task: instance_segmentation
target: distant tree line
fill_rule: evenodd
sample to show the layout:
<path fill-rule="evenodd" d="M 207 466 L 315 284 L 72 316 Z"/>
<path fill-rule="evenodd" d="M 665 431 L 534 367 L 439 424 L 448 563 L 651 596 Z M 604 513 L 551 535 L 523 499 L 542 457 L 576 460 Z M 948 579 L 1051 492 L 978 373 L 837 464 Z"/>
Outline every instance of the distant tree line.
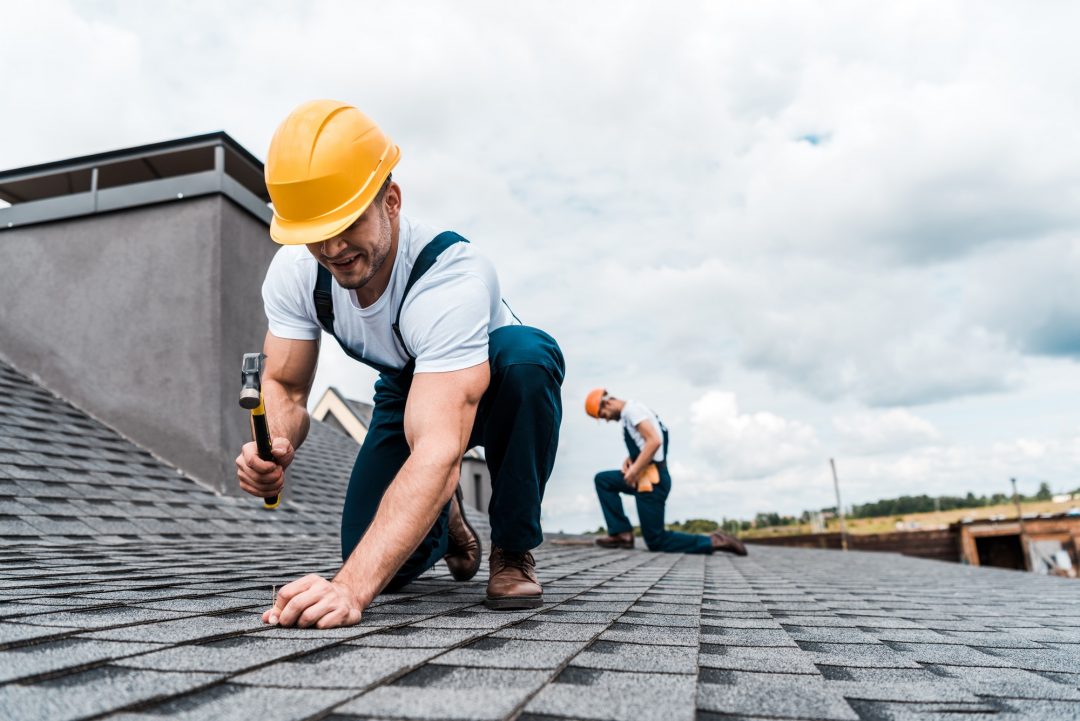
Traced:
<path fill-rule="evenodd" d="M 1012 503 L 1011 494 L 1001 493 L 977 496 L 969 491 L 965 496 L 930 496 L 926 494 L 885 499 L 870 503 L 852 505 L 850 517 L 859 519 L 897 516 L 920 513 L 984 507 Z M 815 512 L 803 511 L 800 516 L 783 515 L 776 512 L 761 512 L 756 514 L 753 520 L 723 518 L 720 522 L 709 519 L 689 519 L 685 521 L 675 521 L 666 525 L 668 530 L 690 533 L 708 533 L 720 529 L 730 533 L 736 533 L 754 528 L 779 527 L 810 523 Z M 1042 482 L 1034 495 L 1028 496 L 1020 495 L 1020 502 L 1049 501 L 1053 495 L 1048 483 Z M 819 509 L 819 513 L 828 517 L 836 515 L 836 506 Z M 607 533 L 602 525 L 595 533 Z M 634 534 L 640 536 L 640 529 L 634 526 Z M 1080 487 L 1072 492 L 1080 495 Z"/>
<path fill-rule="evenodd" d="M 969 491 L 965 496 L 941 496 L 933 497 L 925 494 L 916 496 L 901 496 L 897 498 L 885 499 L 870 503 L 852 505 L 850 516 L 854 518 L 873 518 L 952 510 L 984 507 L 1004 504 L 1012 502 L 1012 496 L 1004 493 L 977 496 Z M 1034 496 L 1020 496 L 1021 502 L 1040 501 L 1049 501 L 1052 497 L 1052 493 L 1047 483 L 1043 482 Z"/>

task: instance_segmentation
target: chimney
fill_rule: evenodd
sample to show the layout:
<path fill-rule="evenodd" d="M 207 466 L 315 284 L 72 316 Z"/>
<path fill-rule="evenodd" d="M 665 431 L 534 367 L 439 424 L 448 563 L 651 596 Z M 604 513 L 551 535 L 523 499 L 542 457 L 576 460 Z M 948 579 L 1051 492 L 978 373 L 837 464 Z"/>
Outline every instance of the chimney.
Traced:
<path fill-rule="evenodd" d="M 0 208 L 0 356 L 22 371 L 35 375 L 44 385 L 217 492 L 237 493 L 233 460 L 248 437 L 245 412 L 237 404 L 242 353 L 261 350 L 266 327 L 260 293 L 262 279 L 276 248 L 266 232 L 271 214 L 260 162 L 224 132 L 204 135 L 0 172 L 0 198 L 11 206 Z"/>

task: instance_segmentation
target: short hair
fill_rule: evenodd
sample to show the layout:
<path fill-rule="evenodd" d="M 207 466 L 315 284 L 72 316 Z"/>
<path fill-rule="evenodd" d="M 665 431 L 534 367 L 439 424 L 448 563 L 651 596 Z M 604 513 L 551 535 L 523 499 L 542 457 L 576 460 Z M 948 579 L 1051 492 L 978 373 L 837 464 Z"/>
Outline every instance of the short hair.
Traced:
<path fill-rule="evenodd" d="M 392 173 L 387 176 L 380 189 L 376 195 L 373 201 L 381 201 L 385 193 L 392 181 Z"/>

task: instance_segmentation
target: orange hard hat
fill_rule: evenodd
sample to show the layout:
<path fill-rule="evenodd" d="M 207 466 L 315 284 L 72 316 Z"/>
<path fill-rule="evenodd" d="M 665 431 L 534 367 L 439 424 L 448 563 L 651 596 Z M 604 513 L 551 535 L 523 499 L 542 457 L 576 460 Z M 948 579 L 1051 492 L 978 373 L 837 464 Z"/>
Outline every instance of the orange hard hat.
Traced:
<path fill-rule="evenodd" d="M 599 413 L 601 402 L 607 394 L 606 389 L 602 388 L 597 388 L 590 391 L 587 396 L 585 402 L 585 410 L 588 415 L 594 418 L 599 418 Z"/>
<path fill-rule="evenodd" d="M 400 150 L 373 120 L 348 104 L 332 100 L 315 100 L 299 105 L 279 126 L 272 139 L 265 168 L 265 182 L 274 207 L 270 230 L 271 238 L 279 244 L 294 245 L 323 241 L 340 234 L 364 212 L 376 196 L 400 157 Z"/>

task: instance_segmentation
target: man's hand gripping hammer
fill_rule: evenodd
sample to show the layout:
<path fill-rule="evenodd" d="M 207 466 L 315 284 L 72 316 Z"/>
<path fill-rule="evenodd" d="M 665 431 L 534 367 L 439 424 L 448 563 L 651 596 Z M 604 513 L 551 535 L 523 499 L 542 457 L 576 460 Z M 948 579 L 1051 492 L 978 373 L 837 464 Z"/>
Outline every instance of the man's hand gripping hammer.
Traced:
<path fill-rule="evenodd" d="M 273 462 L 275 460 L 271 450 L 271 440 L 261 388 L 261 378 L 262 362 L 265 357 L 262 353 L 247 353 L 243 355 L 242 372 L 242 387 L 239 399 L 240 406 L 251 411 L 251 423 L 253 439 L 257 446 L 258 455 L 261 459 Z M 263 498 L 265 509 L 276 509 L 280 504 L 280 495 Z"/>

